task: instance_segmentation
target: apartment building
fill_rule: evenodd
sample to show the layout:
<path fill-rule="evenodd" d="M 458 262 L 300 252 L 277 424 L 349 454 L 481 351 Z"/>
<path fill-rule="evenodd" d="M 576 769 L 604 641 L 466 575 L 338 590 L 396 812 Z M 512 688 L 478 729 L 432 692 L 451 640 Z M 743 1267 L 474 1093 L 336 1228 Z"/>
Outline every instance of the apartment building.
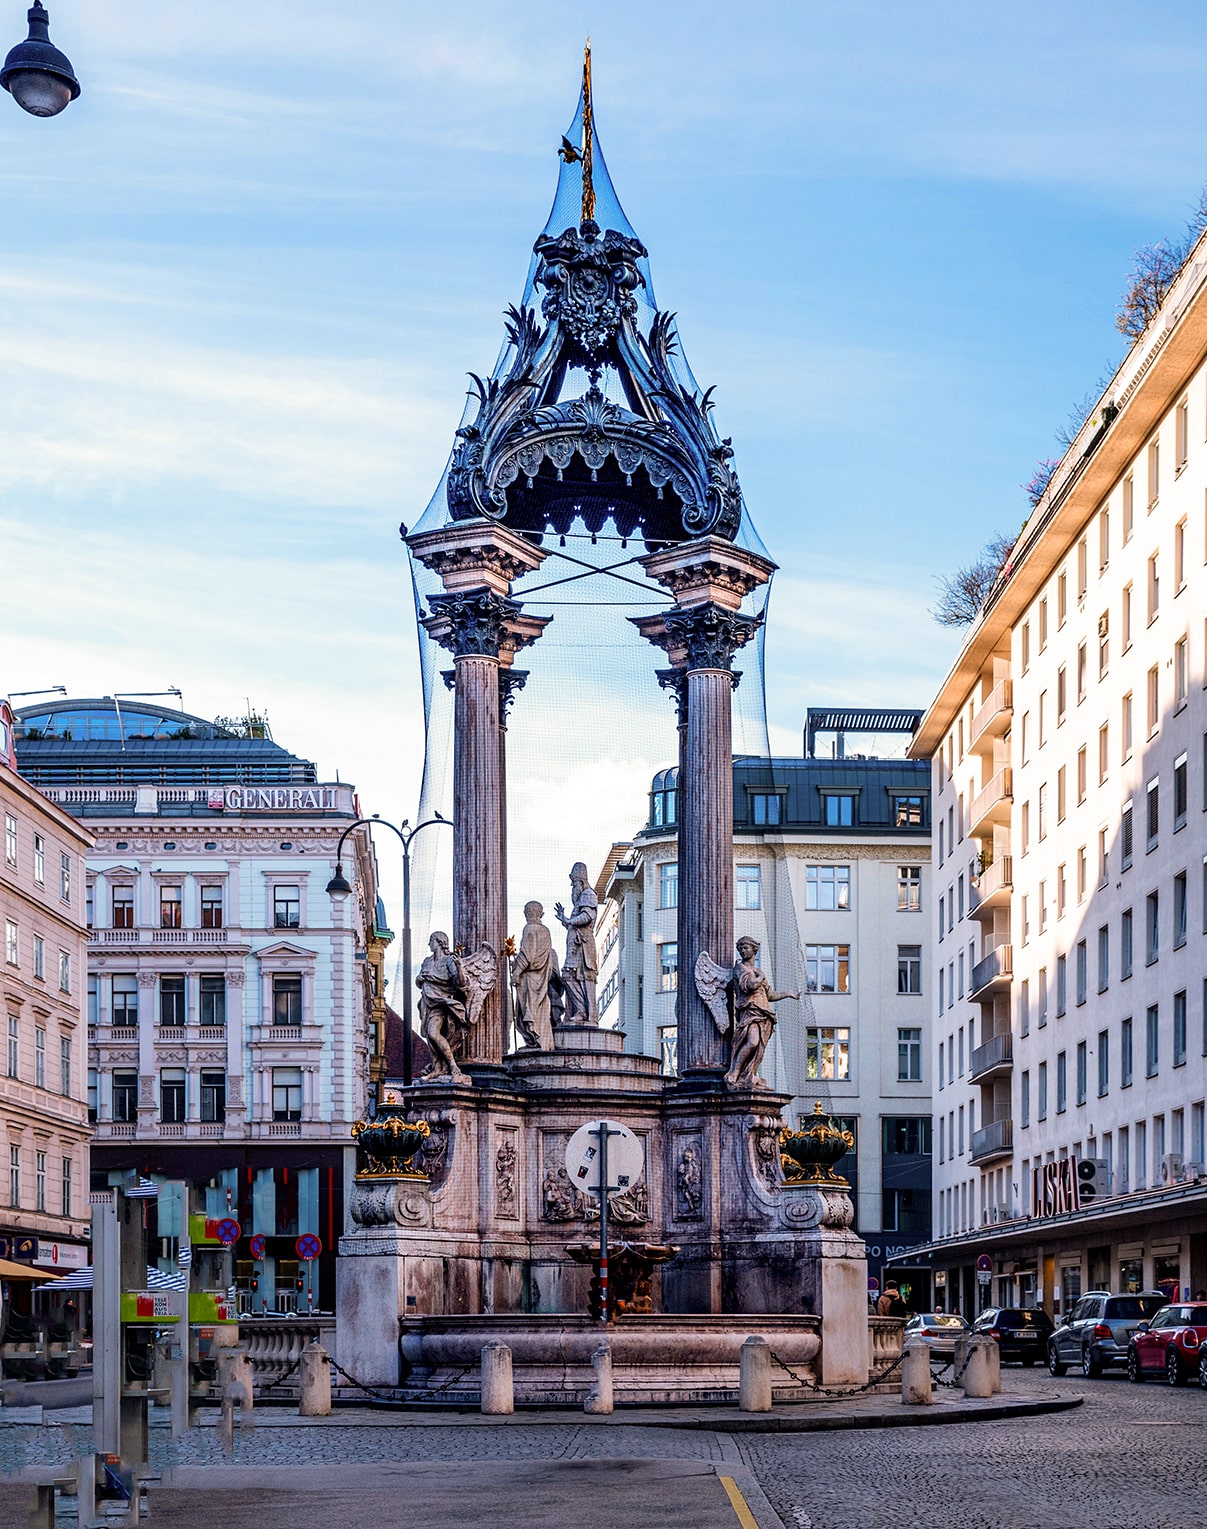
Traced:
<path fill-rule="evenodd" d="M 0 918 L 4 941 L 0 980 L 5 1048 L 0 1100 L 0 1166 L 5 1174 L 0 1213 L 0 1258 L 52 1272 L 88 1263 L 88 1125 L 85 1095 L 87 1032 L 82 1008 L 86 982 L 85 855 L 93 839 L 83 827 L 19 776 L 13 747 L 14 717 L 7 701 L 0 700 L 0 811 L 4 848 L 0 861 Z M 12 1288 L 19 1307 L 28 1302 L 29 1286 L 17 1282 Z"/>
<path fill-rule="evenodd" d="M 1207 1175 L 1203 1109 L 1207 1086 L 1207 626 L 1207 245 L 1200 240 L 1153 323 L 1134 346 L 1054 474 L 910 748 L 915 758 L 931 760 L 936 830 L 936 897 L 927 925 L 937 984 L 934 1016 L 936 1244 L 926 1253 L 965 1312 L 990 1296 L 1066 1309 L 1083 1288 L 1162 1289 L 1187 1295 L 1207 1286 Z M 979 1287 L 972 1274 L 979 1256 L 990 1259 Z"/>
<path fill-rule="evenodd" d="M 376 866 L 366 827 L 353 830 L 341 858 L 356 895 L 336 900 L 327 894 L 341 834 L 360 814 L 352 785 L 319 782 L 314 765 L 285 751 L 256 716 L 216 723 L 152 704 L 106 697 L 26 707 L 15 715 L 18 766 L 78 834 L 95 839 L 79 882 L 87 933 L 87 1092 L 94 1178 L 100 1186 L 134 1173 L 203 1187 L 209 1214 L 234 1216 L 242 1231 L 235 1248 L 242 1306 L 257 1311 L 334 1305 L 334 1258 L 356 1156 L 349 1128 L 366 1110 L 372 1072 L 385 1077 L 383 952 L 390 937 L 376 889 Z M 324 1252 L 313 1262 L 299 1262 L 295 1241 L 306 1232 L 320 1236 Z M 253 1257 L 251 1237 L 263 1237 L 261 1257 Z"/>
<path fill-rule="evenodd" d="M 846 737 L 868 736 L 900 749 L 920 720 L 919 712 L 850 708 L 840 712 L 809 710 L 804 758 L 736 759 L 734 765 L 735 934 L 760 940 L 760 964 L 778 989 L 802 988 L 802 1001 L 783 1000 L 761 1075 L 772 1088 L 793 1097 L 784 1117 L 794 1124 L 821 1099 L 854 1133 L 857 1147 L 838 1167 L 851 1183 L 858 1230 L 868 1243 L 869 1271 L 878 1275 L 887 1259 L 931 1238 L 931 976 L 925 934 L 931 895 L 930 776 L 925 764 L 901 758 L 846 755 Z M 665 1074 L 677 1072 L 675 1004 L 681 976 L 678 966 L 677 770 L 670 768 L 653 777 L 647 822 L 631 843 L 614 846 L 598 881 L 601 1021 L 625 1031 L 627 1049 L 660 1057 Z M 919 1301 L 928 1298 L 929 1272 L 912 1275 Z"/>

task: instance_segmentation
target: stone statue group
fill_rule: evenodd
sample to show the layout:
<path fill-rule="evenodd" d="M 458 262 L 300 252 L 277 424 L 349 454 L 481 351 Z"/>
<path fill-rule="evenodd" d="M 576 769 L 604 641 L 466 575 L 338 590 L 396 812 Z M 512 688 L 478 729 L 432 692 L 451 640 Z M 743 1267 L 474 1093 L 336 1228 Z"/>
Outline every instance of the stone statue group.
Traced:
<path fill-rule="evenodd" d="M 596 991 L 598 958 L 594 934 L 598 902 L 583 862 L 577 862 L 570 871 L 571 897 L 569 912 L 559 901 L 553 911 L 566 933 L 566 954 L 560 966 L 540 901 L 530 901 L 524 906 L 525 925 L 517 948 L 508 950 L 512 1017 L 523 1051 L 553 1051 L 559 1026 L 599 1025 Z M 423 1081 L 471 1082 L 456 1061 L 467 1036 L 481 1017 L 487 998 L 498 986 L 499 960 L 488 945 L 469 955 L 452 949 L 447 933 L 434 932 L 429 941 L 430 954 L 418 972 L 420 1030 L 432 1054 Z M 731 1046 L 725 1082 L 731 1089 L 767 1087 L 757 1075 L 775 1026 L 775 1002 L 799 998 L 799 992 L 776 992 L 757 964 L 759 941 L 744 936 L 737 943 L 738 962 L 729 969 L 701 952 L 694 975 L 697 993 Z"/>

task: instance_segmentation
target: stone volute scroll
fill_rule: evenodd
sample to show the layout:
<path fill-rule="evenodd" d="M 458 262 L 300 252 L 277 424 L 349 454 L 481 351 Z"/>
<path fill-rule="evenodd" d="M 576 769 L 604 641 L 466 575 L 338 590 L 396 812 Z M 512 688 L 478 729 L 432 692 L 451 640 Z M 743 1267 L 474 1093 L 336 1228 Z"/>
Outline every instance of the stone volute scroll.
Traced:
<path fill-rule="evenodd" d="M 724 1082 L 731 1089 L 769 1087 L 757 1074 L 775 1027 L 774 1004 L 785 999 L 799 999 L 799 991 L 776 992 L 757 964 L 759 941 L 745 935 L 737 943 L 738 961 L 731 970 L 721 967 L 705 952 L 699 953 L 694 974 L 698 994 L 712 1015 L 718 1032 L 729 1039 L 729 1063 Z"/>
<path fill-rule="evenodd" d="M 498 975 L 498 960 L 489 945 L 482 945 L 473 956 L 463 956 L 450 950 L 449 936 L 437 930 L 429 939 L 430 955 L 424 960 L 415 982 L 420 991 L 419 1012 L 421 1032 L 431 1051 L 432 1059 L 423 1076 L 423 1081 L 467 1084 L 470 1080 L 458 1064 L 458 1058 L 479 1019 L 488 996 L 494 992 Z"/>

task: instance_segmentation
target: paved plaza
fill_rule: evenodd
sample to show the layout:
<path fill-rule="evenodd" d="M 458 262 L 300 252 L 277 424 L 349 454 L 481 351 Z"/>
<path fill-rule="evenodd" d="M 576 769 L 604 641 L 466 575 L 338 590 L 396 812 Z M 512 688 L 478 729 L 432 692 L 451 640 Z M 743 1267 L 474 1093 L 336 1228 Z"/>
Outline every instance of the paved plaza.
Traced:
<path fill-rule="evenodd" d="M 1006 1398 L 1084 1397 L 1083 1405 L 1069 1411 L 945 1426 L 866 1427 L 810 1433 L 729 1433 L 724 1428 L 645 1426 L 619 1413 L 613 1421 L 580 1419 L 571 1414 L 487 1421 L 461 1413 L 438 1422 L 364 1411 L 314 1423 L 264 1413 L 256 1430 L 238 1436 L 233 1458 L 224 1457 L 212 1428 L 194 1432 L 152 1496 L 155 1522 L 201 1529 L 293 1529 L 299 1522 L 334 1523 L 346 1516 L 388 1529 L 449 1518 L 461 1529 L 652 1526 L 739 1529 L 923 1529 L 1178 1529 L 1203 1523 L 1202 1444 L 1207 1417 L 1207 1395 L 1196 1387 L 1130 1386 L 1121 1375 L 1090 1381 L 1007 1367 L 1004 1376 Z M 19 1443 L 23 1462 L 66 1462 L 86 1441 L 86 1425 L 73 1413 L 49 1414 L 42 1429 L 15 1424 L 0 1428 L 0 1446 L 11 1469 Z M 11 1487 L 0 1498 L 0 1521 L 19 1523 L 19 1497 Z M 899 1405 L 886 1398 L 882 1409 L 896 1418 Z M 156 1428 L 161 1461 L 167 1436 Z"/>

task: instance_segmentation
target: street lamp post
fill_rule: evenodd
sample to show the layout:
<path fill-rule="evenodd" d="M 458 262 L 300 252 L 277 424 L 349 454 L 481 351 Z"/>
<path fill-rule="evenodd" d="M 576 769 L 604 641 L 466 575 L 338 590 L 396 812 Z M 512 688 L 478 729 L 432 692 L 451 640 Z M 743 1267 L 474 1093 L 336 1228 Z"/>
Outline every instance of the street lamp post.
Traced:
<path fill-rule="evenodd" d="M 0 73 L 0 83 L 26 112 L 39 117 L 55 116 L 80 95 L 80 87 L 68 58 L 49 41 L 49 15 L 40 0 L 35 0 L 28 13 L 29 33 L 27 39 L 10 50 Z"/>
<path fill-rule="evenodd" d="M 402 939 L 403 997 L 402 1012 L 404 1035 L 403 1074 L 404 1087 L 413 1083 L 412 1051 L 413 1031 L 412 1006 L 412 958 L 410 897 L 411 881 L 410 849 L 413 839 L 425 828 L 439 824 L 451 826 L 451 821 L 437 813 L 411 828 L 407 819 L 399 827 L 377 816 L 359 819 L 347 827 L 339 839 L 335 873 L 325 889 L 332 898 L 341 901 L 352 893 L 352 886 L 343 875 L 342 856 L 344 844 L 350 834 L 359 826 L 387 826 L 399 837 L 403 852 L 403 918 Z"/>

